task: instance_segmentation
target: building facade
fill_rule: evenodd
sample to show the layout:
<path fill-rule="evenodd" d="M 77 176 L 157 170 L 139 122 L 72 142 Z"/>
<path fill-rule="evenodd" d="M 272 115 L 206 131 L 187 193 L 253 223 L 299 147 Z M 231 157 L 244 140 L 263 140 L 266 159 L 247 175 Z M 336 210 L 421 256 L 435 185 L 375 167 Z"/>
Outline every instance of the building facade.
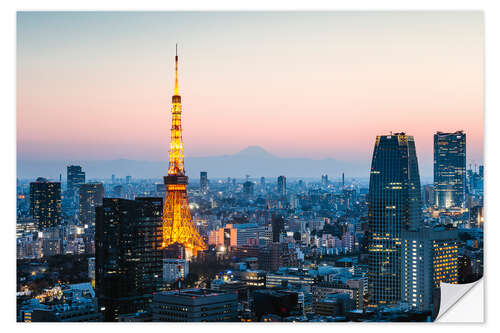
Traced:
<path fill-rule="evenodd" d="M 401 251 L 402 255 L 401 264 L 402 278 L 401 289 L 402 301 L 408 304 L 409 308 L 421 311 L 432 311 L 433 307 L 433 297 L 441 282 L 454 284 L 458 283 L 458 233 L 456 229 L 444 230 L 426 229 L 422 229 L 418 231 L 402 231 L 402 246 Z"/>

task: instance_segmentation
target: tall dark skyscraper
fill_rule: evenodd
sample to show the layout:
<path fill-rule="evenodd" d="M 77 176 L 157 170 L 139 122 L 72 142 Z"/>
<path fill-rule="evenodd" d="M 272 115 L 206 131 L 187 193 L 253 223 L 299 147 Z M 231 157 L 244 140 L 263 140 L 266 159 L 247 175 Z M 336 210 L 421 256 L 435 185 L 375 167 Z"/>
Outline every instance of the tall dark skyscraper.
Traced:
<path fill-rule="evenodd" d="M 401 230 L 417 230 L 421 224 L 421 197 L 420 182 L 414 138 L 403 133 L 397 133 L 392 135 L 377 136 L 372 160 L 368 198 L 369 242 L 368 246 L 369 256 L 368 279 L 369 283 L 370 305 L 374 306 L 394 304 L 401 300 Z"/>
<path fill-rule="evenodd" d="M 280 233 L 284 231 L 285 225 L 284 217 L 281 215 L 273 215 L 272 218 L 272 227 L 273 243 L 279 243 L 280 239 Z"/>
<path fill-rule="evenodd" d="M 200 191 L 204 193 L 206 193 L 208 189 L 208 181 L 207 172 L 205 171 L 201 171 L 200 174 Z"/>
<path fill-rule="evenodd" d="M 61 182 L 49 182 L 47 179 L 39 177 L 36 182 L 30 182 L 30 214 L 33 218 L 38 228 L 45 228 L 57 225 L 61 222 Z"/>
<path fill-rule="evenodd" d="M 466 175 L 466 134 L 462 131 L 458 131 L 453 133 L 449 133 L 437 132 L 434 136 L 434 182 L 435 204 L 439 209 L 445 209 L 453 207 L 464 207 L 465 197 Z"/>
<path fill-rule="evenodd" d="M 95 208 L 101 205 L 105 194 L 104 187 L 102 183 L 88 183 L 80 185 L 79 191 L 79 220 L 81 224 L 95 225 Z"/>
<path fill-rule="evenodd" d="M 162 213 L 163 202 L 162 198 L 139 198 L 132 200 L 109 198 L 104 198 L 102 206 L 96 208 L 96 232 L 95 236 L 96 246 L 96 294 L 99 299 L 99 307 L 103 309 L 104 321 L 117 321 L 120 314 L 134 313 L 140 311 L 147 310 L 150 306 L 153 294 L 161 289 L 162 277 L 162 253 L 160 249 L 162 238 Z"/>
<path fill-rule="evenodd" d="M 83 172 L 81 166 L 70 165 L 72 166 L 67 166 L 67 188 L 68 192 L 74 194 L 78 186 L 85 183 L 85 172 Z"/>
<path fill-rule="evenodd" d="M 277 191 L 279 195 L 283 197 L 286 196 L 286 177 L 284 176 L 280 176 L 278 177 L 277 186 Z"/>

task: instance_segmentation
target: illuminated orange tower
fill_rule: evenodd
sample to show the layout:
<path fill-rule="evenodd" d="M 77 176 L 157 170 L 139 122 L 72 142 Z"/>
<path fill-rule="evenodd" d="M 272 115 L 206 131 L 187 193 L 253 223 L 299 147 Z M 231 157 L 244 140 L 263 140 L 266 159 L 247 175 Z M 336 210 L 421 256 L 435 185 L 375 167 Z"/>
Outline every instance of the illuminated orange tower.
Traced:
<path fill-rule="evenodd" d="M 177 45 L 176 45 L 175 68 L 175 81 L 174 94 L 172 97 L 172 119 L 168 175 L 163 178 L 166 185 L 166 193 L 163 212 L 163 234 L 162 249 L 176 243 L 182 245 L 186 251 L 186 256 L 196 255 L 197 251 L 205 250 L 206 246 L 200 235 L 196 229 L 193 223 L 188 204 L 188 198 L 186 188 L 189 178 L 185 175 L 184 164 L 181 119 L 181 96 L 179 95 L 178 80 L 178 66 Z"/>

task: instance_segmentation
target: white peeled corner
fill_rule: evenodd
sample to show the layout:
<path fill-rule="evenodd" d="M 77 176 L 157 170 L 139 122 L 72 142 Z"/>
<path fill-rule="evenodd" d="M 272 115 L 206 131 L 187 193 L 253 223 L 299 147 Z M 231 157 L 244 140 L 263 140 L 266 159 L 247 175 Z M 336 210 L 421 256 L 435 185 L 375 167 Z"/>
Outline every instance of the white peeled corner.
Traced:
<path fill-rule="evenodd" d="M 475 282 L 467 284 L 456 284 L 440 283 L 441 294 L 440 301 L 440 310 L 435 322 L 440 322 L 457 323 L 461 322 L 478 323 L 484 322 L 484 283 L 482 278 Z"/>

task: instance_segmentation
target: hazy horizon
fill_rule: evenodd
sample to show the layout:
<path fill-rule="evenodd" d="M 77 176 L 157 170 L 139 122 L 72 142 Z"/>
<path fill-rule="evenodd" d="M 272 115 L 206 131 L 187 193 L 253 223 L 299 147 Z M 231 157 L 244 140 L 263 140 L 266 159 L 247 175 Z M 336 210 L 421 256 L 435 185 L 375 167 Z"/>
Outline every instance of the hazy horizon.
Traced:
<path fill-rule="evenodd" d="M 243 179 L 247 173 L 256 179 L 262 176 L 269 177 L 276 177 L 280 175 L 284 175 L 290 178 L 319 178 L 325 173 L 332 179 L 340 179 L 342 172 L 346 174 L 346 178 L 369 179 L 369 171 L 371 160 L 362 162 L 344 161 L 331 158 L 314 159 L 310 158 L 281 157 L 271 154 L 260 146 L 250 146 L 234 154 L 228 154 L 213 156 L 196 157 L 186 156 L 186 172 L 189 177 L 197 179 L 200 171 L 208 171 L 210 178 L 224 178 L 229 177 Z M 43 161 L 35 160 L 31 161 L 25 160 L 18 161 L 17 171 L 19 179 L 35 179 L 40 176 L 51 179 L 58 179 L 60 173 L 66 178 L 66 166 L 74 164 L 82 166 L 87 175 L 87 179 L 109 179 L 113 173 L 118 177 L 132 176 L 138 178 L 161 178 L 168 168 L 168 160 L 136 160 L 123 158 L 110 160 L 61 160 Z M 432 166 L 427 165 L 419 166 L 421 180 L 429 183 L 432 179 Z M 293 168 L 288 164 L 294 164 Z"/>

